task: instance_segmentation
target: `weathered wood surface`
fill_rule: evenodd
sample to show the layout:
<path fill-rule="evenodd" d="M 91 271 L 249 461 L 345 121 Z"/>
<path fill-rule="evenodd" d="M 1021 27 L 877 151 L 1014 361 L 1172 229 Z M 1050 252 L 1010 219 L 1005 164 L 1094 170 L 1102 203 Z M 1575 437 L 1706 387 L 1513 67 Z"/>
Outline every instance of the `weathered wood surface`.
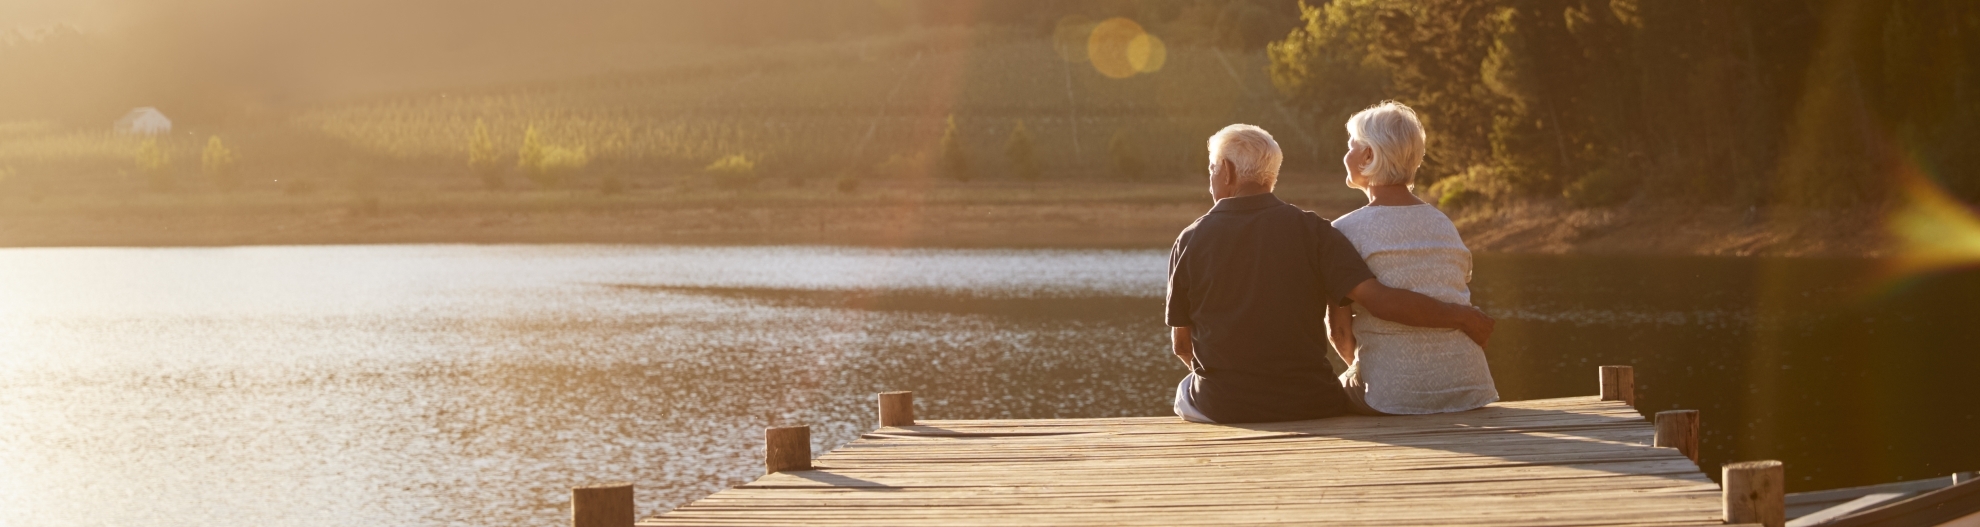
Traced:
<path fill-rule="evenodd" d="M 1278 523 L 1352 525 L 1720 525 L 1721 492 L 1691 460 L 1673 448 L 1652 448 L 1653 427 L 1625 402 L 1581 397 L 1504 403 L 1465 413 L 1406 417 L 1358 417 L 1253 425 L 1190 424 L 1173 417 L 1143 418 L 958 421 L 922 420 L 915 426 L 883 427 L 812 462 L 813 470 L 775 473 L 639 523 L 645 525 L 1211 525 Z"/>

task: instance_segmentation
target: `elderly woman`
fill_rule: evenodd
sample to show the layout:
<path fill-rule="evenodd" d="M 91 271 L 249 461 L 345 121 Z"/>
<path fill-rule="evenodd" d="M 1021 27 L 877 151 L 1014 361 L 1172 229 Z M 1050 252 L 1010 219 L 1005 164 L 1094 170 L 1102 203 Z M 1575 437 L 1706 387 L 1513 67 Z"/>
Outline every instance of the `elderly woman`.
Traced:
<path fill-rule="evenodd" d="M 1349 151 L 1343 159 L 1348 173 L 1346 184 L 1365 193 L 1370 203 L 1335 220 L 1332 225 L 1346 236 L 1381 283 L 1454 304 L 1469 305 L 1470 254 L 1449 217 L 1412 194 L 1414 176 L 1425 155 L 1426 135 L 1413 109 L 1389 100 L 1360 112 L 1348 119 Z M 1340 377 L 1352 412 L 1369 415 L 1444 413 L 1475 409 L 1497 400 L 1498 396 L 1481 346 L 1460 331 L 1409 326 L 1371 315 L 1362 305 L 1328 309 L 1329 340 L 1349 367 Z"/>

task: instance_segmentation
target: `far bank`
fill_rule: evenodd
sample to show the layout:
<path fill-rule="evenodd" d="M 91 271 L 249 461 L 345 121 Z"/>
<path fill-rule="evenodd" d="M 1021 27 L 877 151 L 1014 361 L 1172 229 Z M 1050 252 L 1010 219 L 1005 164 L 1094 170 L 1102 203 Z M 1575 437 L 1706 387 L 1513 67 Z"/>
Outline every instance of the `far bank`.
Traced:
<path fill-rule="evenodd" d="M 1204 189 L 1194 183 L 930 183 L 842 191 L 826 182 L 737 191 L 654 188 L 604 194 L 594 190 L 548 190 L 370 195 L 346 193 L 138 194 L 77 199 L 0 196 L 0 246 L 204 246 L 427 243 L 575 243 L 765 245 L 778 244 L 925 247 L 1045 247 L 1166 248 L 1179 230 L 1211 206 Z M 1810 211 L 1775 208 L 1636 203 L 1604 208 L 1574 208 L 1561 203 L 1537 201 L 1447 210 L 1475 253 L 1857 257 L 1888 256 L 1884 210 L 1869 208 Z M 1311 175 L 1289 176 L 1277 194 L 1295 204 L 1334 218 L 1363 204 L 1359 194 Z"/>

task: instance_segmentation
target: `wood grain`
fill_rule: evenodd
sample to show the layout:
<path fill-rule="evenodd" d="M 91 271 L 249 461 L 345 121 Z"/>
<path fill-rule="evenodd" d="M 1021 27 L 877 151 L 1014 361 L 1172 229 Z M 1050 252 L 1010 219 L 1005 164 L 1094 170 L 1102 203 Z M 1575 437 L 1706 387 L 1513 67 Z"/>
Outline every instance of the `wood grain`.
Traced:
<path fill-rule="evenodd" d="M 885 426 L 810 462 L 811 471 L 774 473 L 638 523 L 642 525 L 1213 525 L 1276 523 L 1346 525 L 1721 525 L 1721 490 L 1681 451 L 1651 446 L 1657 432 L 1627 402 L 1580 397 L 1503 403 L 1468 412 L 1422 416 L 1352 417 L 1281 423 L 1224 425 L 1189 423 L 1173 417 L 1024 420 L 920 420 L 911 425 Z"/>

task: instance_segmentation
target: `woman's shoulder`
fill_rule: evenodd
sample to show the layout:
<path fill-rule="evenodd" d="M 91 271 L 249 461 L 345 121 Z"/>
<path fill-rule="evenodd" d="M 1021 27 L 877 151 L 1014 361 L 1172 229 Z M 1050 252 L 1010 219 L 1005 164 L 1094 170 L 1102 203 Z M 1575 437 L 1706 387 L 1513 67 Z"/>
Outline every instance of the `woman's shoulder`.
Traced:
<path fill-rule="evenodd" d="M 1406 223 L 1424 221 L 1451 223 L 1450 219 L 1434 206 L 1426 203 L 1406 206 L 1364 206 L 1344 214 L 1333 221 L 1333 225 L 1338 228 L 1379 223 L 1386 224 Z"/>

